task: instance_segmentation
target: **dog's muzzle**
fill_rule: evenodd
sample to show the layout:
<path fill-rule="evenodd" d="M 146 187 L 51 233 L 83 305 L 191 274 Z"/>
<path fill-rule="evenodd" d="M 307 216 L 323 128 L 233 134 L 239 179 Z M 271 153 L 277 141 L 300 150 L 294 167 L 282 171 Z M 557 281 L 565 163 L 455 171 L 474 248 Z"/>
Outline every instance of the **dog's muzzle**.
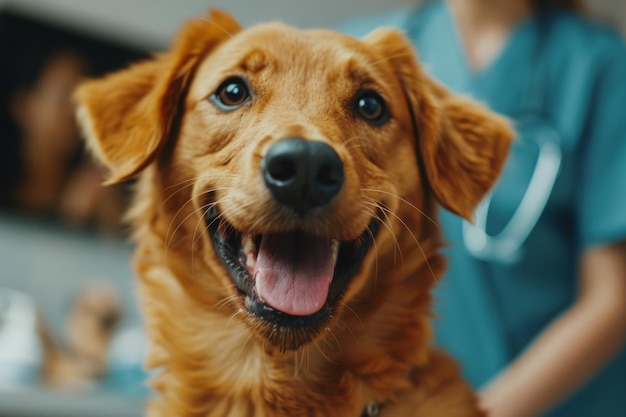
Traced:
<path fill-rule="evenodd" d="M 213 204 L 206 214 L 206 220 L 215 252 L 227 269 L 236 288 L 243 297 L 243 304 L 250 315 L 270 325 L 265 332 L 266 339 L 282 349 L 295 349 L 313 339 L 334 314 L 341 298 L 352 279 L 359 270 L 380 227 L 378 216 L 374 216 L 358 238 L 346 241 L 336 238 L 332 232 L 316 235 L 297 228 L 262 234 L 251 234 L 245 230 L 236 230 Z M 305 224 L 310 221 L 318 221 L 340 193 L 344 184 L 344 167 L 341 159 L 332 147 L 324 143 L 296 138 L 289 138 L 276 143 L 270 147 L 261 162 L 261 175 L 278 208 Z"/>

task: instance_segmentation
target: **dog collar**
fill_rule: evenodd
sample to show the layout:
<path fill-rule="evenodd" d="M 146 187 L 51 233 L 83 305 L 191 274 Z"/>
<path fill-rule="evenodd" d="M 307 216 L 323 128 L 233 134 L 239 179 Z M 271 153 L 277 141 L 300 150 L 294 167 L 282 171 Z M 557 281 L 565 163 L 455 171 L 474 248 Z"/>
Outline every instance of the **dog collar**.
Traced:
<path fill-rule="evenodd" d="M 384 404 L 379 403 L 374 401 L 373 401 L 369 403 L 368 403 L 365 408 L 362 414 L 361 413 L 361 417 L 378 417 L 380 414 L 381 409 L 383 408 Z"/>

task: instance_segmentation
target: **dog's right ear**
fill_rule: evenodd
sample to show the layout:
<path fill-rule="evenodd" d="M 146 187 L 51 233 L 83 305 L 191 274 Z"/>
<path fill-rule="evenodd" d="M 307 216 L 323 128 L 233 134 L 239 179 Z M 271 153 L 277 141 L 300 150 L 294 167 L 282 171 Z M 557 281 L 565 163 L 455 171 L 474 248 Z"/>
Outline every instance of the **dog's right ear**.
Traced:
<path fill-rule="evenodd" d="M 207 18 L 192 20 L 183 27 L 169 52 L 157 56 L 152 60 L 140 63 L 101 79 L 88 81 L 80 85 L 74 96 L 78 106 L 78 121 L 94 154 L 109 170 L 108 183 L 118 182 L 130 178 L 151 163 L 156 157 L 176 125 L 189 84 L 200 61 L 218 45 L 240 31 L 241 27 L 231 16 L 223 12 L 212 10 Z"/>
<path fill-rule="evenodd" d="M 427 183 L 441 205 L 447 209 L 469 220 L 478 204 L 493 186 L 499 175 L 506 160 L 514 133 L 509 123 L 505 118 L 466 98 L 453 94 L 424 73 L 418 65 L 413 47 L 405 36 L 393 29 L 377 29 L 363 40 L 390 63 L 404 91 L 405 100 L 414 120 L 414 131 L 419 161 L 424 170 Z"/>

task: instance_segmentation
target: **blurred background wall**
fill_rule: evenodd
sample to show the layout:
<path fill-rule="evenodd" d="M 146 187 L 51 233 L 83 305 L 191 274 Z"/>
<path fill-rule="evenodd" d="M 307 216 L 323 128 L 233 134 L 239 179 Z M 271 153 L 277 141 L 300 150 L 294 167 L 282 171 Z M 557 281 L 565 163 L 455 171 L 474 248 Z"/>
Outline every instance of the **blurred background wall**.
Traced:
<path fill-rule="evenodd" d="M 176 29 L 189 17 L 205 14 L 209 7 L 229 10 L 244 26 L 263 21 L 280 20 L 303 27 L 322 26 L 331 26 L 355 14 L 376 12 L 393 6 L 411 4 L 412 0 L 318 0 L 314 1 L 294 0 L 151 0 L 110 0 L 106 1 L 84 0 L 4 0 L 4 2 L 36 14 L 60 21 L 76 28 L 93 32 L 145 47 L 159 47 L 168 43 Z"/>
<path fill-rule="evenodd" d="M 9 4 L 25 11 L 48 19 L 115 40 L 126 42 L 138 47 L 157 48 L 167 45 L 172 35 L 184 20 L 203 13 L 210 7 L 225 9 L 233 13 L 240 22 L 246 25 L 264 21 L 279 20 L 302 27 L 325 26 L 332 26 L 351 16 L 379 12 L 398 6 L 414 4 L 414 0 L 228 0 L 109 0 L 105 1 L 89 0 L 0 0 L 0 5 Z M 607 21 L 619 27 L 622 33 L 626 33 L 626 0 L 586 0 L 591 11 L 599 20 Z"/>

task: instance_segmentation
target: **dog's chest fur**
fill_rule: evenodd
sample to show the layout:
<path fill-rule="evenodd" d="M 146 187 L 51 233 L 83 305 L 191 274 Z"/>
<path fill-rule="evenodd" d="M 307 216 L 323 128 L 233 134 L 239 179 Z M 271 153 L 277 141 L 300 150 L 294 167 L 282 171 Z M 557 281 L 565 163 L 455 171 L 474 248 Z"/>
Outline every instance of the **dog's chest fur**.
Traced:
<path fill-rule="evenodd" d="M 266 416 L 360 416 L 368 403 L 389 400 L 412 388 L 411 371 L 426 362 L 426 341 L 430 333 L 425 315 L 408 306 L 429 304 L 429 296 L 425 292 L 420 298 L 405 288 L 397 294 L 389 294 L 405 305 L 390 305 L 381 301 L 380 306 L 350 306 L 352 312 L 346 315 L 342 326 L 332 330 L 329 338 L 295 352 L 283 353 L 259 342 L 237 318 L 238 311 L 227 317 L 218 308 L 209 312 L 189 302 L 190 296 L 167 266 L 158 264 L 155 259 L 163 259 L 163 254 L 139 248 L 135 262 L 140 276 L 140 291 L 152 343 L 148 361 L 151 368 L 161 368 L 161 373 L 152 383 L 168 402 L 157 401 L 148 416 L 171 416 L 183 410 L 190 410 L 185 416 L 211 417 Z M 404 308 L 407 314 L 398 314 Z"/>

